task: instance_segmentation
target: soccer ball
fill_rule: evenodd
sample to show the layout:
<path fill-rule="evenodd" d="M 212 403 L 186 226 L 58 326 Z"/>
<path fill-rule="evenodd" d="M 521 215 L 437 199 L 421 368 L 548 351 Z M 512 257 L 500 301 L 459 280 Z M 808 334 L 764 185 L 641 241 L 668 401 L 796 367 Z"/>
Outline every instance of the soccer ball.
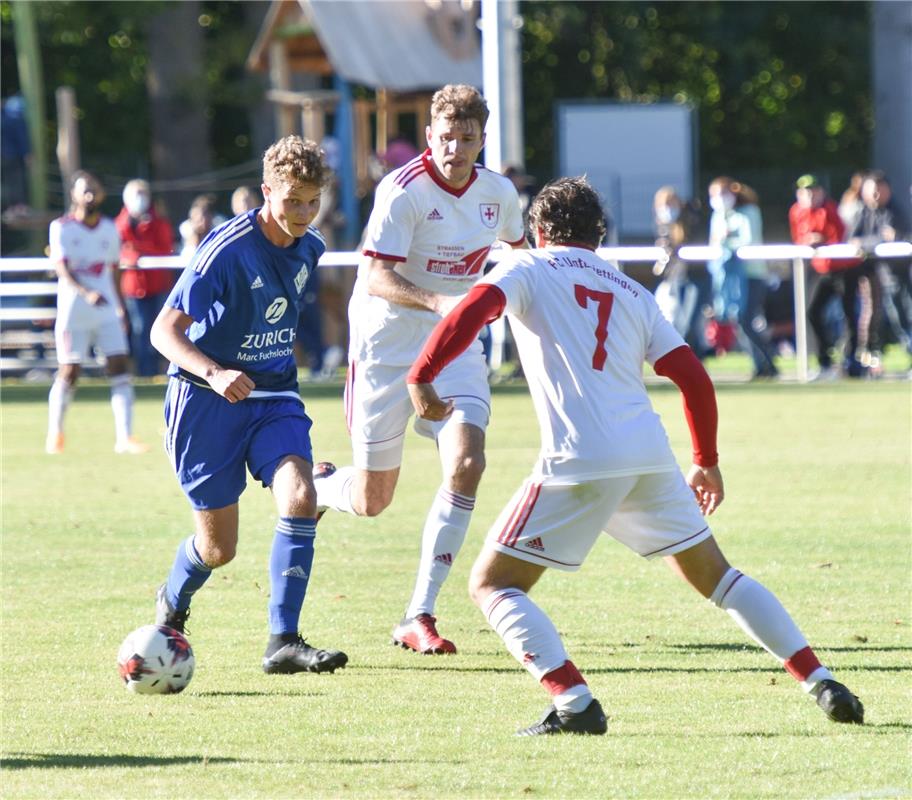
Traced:
<path fill-rule="evenodd" d="M 195 660 L 191 647 L 184 635 L 172 628 L 161 625 L 146 625 L 131 632 L 121 645 L 118 654 L 118 669 L 124 684 L 129 691 L 141 694 L 160 694 L 179 693 L 189 684 L 194 672 Z"/>

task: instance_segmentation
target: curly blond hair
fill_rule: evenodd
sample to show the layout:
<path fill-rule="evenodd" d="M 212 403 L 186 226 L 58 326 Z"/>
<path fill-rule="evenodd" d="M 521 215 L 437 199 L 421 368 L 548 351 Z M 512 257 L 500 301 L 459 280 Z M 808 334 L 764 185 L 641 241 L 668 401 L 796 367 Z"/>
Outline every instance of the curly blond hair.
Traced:
<path fill-rule="evenodd" d="M 308 185 L 325 186 L 331 178 L 331 171 L 325 161 L 325 154 L 318 144 L 296 135 L 289 135 L 277 141 L 266 150 L 263 157 L 263 183 L 274 189 L 280 184 L 295 186 L 304 184 Z"/>
<path fill-rule="evenodd" d="M 462 84 L 450 84 L 441 88 L 433 95 L 431 103 L 431 120 L 442 118 L 449 120 L 462 121 L 474 119 L 478 121 L 483 132 L 489 113 L 485 98 L 472 86 Z"/>

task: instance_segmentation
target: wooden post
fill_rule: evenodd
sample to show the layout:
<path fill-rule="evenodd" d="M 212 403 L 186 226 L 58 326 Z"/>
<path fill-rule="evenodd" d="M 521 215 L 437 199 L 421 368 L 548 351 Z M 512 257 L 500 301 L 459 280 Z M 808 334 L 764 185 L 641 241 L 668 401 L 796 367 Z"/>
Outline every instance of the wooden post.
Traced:
<path fill-rule="evenodd" d="M 269 70 L 271 88 L 285 90 L 291 90 L 290 72 L 287 54 L 283 42 L 276 41 L 271 43 L 269 47 Z M 278 102 L 275 107 L 276 119 L 276 127 L 279 138 L 295 133 L 295 108 Z"/>
<path fill-rule="evenodd" d="M 64 185 L 68 186 L 72 175 L 81 168 L 80 145 L 78 123 L 76 116 L 76 101 L 75 90 L 71 87 L 61 86 L 55 92 L 58 124 L 58 133 L 56 153 Z"/>

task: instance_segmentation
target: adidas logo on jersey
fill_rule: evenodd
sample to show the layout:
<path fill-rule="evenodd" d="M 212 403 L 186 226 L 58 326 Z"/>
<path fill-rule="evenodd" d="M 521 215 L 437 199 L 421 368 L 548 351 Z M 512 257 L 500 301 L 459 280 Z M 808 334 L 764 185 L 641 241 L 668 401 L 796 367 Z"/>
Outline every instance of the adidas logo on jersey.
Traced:
<path fill-rule="evenodd" d="M 436 556 L 434 560 L 451 566 L 453 562 L 453 556 L 449 553 L 444 553 Z"/>
<path fill-rule="evenodd" d="M 545 549 L 541 537 L 537 537 L 525 543 L 525 547 L 539 551 L 544 551 Z"/>
<path fill-rule="evenodd" d="M 443 219 L 443 217 L 435 207 L 431 212 L 429 212 L 426 218 L 429 221 L 438 221 Z"/>
<path fill-rule="evenodd" d="M 249 289 L 254 289 L 261 288 L 265 285 L 261 277 L 258 274 L 251 284 Z"/>
<path fill-rule="evenodd" d="M 285 577 L 305 579 L 309 578 L 307 573 L 300 565 L 296 565 L 280 573 Z"/>

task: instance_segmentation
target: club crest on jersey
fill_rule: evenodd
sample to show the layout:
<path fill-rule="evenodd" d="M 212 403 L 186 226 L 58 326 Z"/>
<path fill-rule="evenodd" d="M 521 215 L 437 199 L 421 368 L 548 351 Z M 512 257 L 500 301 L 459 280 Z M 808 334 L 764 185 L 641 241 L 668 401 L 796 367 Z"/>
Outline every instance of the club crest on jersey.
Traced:
<path fill-rule="evenodd" d="M 301 293 L 307 281 L 309 274 L 308 264 L 304 263 L 294 279 L 294 285 L 299 295 Z"/>
<path fill-rule="evenodd" d="M 480 203 L 479 207 L 481 222 L 487 227 L 492 229 L 497 227 L 499 220 L 499 216 L 500 208 L 499 204 L 493 203 Z"/>
<path fill-rule="evenodd" d="M 271 324 L 275 324 L 281 319 L 288 307 L 288 300 L 284 297 L 278 297 L 270 304 L 265 313 L 265 320 Z"/>

